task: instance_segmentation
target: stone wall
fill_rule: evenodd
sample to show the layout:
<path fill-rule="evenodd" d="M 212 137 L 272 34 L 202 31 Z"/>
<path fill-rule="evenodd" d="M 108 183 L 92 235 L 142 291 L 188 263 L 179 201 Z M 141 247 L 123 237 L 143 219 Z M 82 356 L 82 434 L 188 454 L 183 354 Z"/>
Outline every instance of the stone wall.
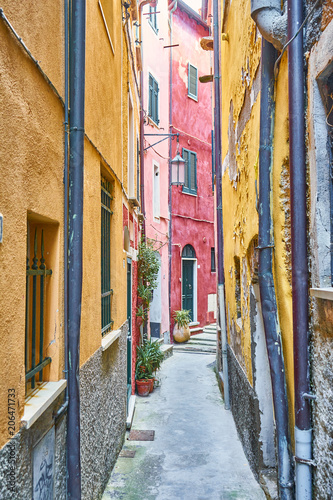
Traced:
<path fill-rule="evenodd" d="M 313 454 L 314 460 L 317 465 L 314 469 L 314 497 L 318 500 L 331 499 L 333 494 L 333 382 L 333 304 L 328 300 L 316 299 L 317 305 L 314 316 L 317 321 L 315 323 L 315 331 L 312 342 L 312 377 L 313 391 L 316 396 L 316 400 L 313 404 Z"/>
<path fill-rule="evenodd" d="M 54 428 L 55 432 L 54 447 L 54 455 L 53 468 L 47 472 L 49 477 L 52 472 L 53 480 L 53 496 L 59 500 L 66 500 L 66 416 L 61 417 L 55 424 L 53 415 L 64 399 L 62 394 L 38 419 L 29 430 L 22 428 L 0 451 L 0 496 L 1 500 L 25 500 L 35 498 L 43 498 L 38 494 L 38 489 L 34 493 L 34 479 L 33 475 L 34 457 L 34 450 L 48 432 Z M 7 474 L 13 464 L 15 473 L 13 483 L 15 486 L 15 491 L 10 491 L 8 488 Z M 49 484 L 46 488 L 50 488 Z"/>
<path fill-rule="evenodd" d="M 83 365 L 80 371 L 81 417 L 81 463 L 82 485 L 82 500 L 97 500 L 102 495 L 112 469 L 123 444 L 126 428 L 126 399 L 127 395 L 126 374 L 127 359 L 126 354 L 127 328 L 127 321 L 123 326 L 121 335 L 104 353 L 101 348 Z"/>

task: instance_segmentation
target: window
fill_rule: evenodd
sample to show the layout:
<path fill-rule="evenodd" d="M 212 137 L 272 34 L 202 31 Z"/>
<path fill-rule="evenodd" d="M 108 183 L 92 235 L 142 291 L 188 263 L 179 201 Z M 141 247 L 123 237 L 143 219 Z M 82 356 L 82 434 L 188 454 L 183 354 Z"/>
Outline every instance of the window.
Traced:
<path fill-rule="evenodd" d="M 111 250 L 110 246 L 111 238 L 111 215 L 112 217 L 111 203 L 113 199 L 112 194 L 112 183 L 102 176 L 101 181 L 101 328 L 102 336 L 111 330 L 113 326 L 113 321 L 111 317 L 111 301 L 113 293 L 111 286 Z"/>
<path fill-rule="evenodd" d="M 153 162 L 153 212 L 154 218 L 159 218 L 160 216 L 160 183 L 159 166 L 157 163 Z"/>
<path fill-rule="evenodd" d="M 185 161 L 185 183 L 183 187 L 183 192 L 193 194 L 197 194 L 197 182 L 196 178 L 197 164 L 197 156 L 195 152 L 190 151 L 183 148 L 182 152 L 182 156 Z"/>
<path fill-rule="evenodd" d="M 198 99 L 198 72 L 197 68 L 189 63 L 188 64 L 188 96 L 196 100 Z"/>
<path fill-rule="evenodd" d="M 135 145 L 134 138 L 134 111 L 131 96 L 129 93 L 128 102 L 128 191 L 129 197 L 134 197 L 134 188 L 135 190 L 134 183 L 134 143 Z"/>
<path fill-rule="evenodd" d="M 137 157 L 136 159 L 137 163 L 136 168 L 137 166 L 137 180 L 136 178 L 137 186 L 137 200 L 140 201 L 140 149 L 139 138 L 137 138 Z"/>
<path fill-rule="evenodd" d="M 148 17 L 149 23 L 155 32 L 158 33 L 157 20 L 156 5 L 155 7 L 149 6 L 149 15 Z"/>
<path fill-rule="evenodd" d="M 240 260 L 238 257 L 234 257 L 234 261 L 235 267 L 234 265 L 235 283 L 235 291 L 236 309 L 237 319 L 241 318 L 241 283 L 240 264 Z"/>
<path fill-rule="evenodd" d="M 213 246 L 211 249 L 211 272 L 216 272 L 216 268 L 215 253 L 215 249 Z"/>
<path fill-rule="evenodd" d="M 25 378 L 27 391 L 34 388 L 40 383 L 48 379 L 45 375 L 45 371 L 49 372 L 49 365 L 52 360 L 47 354 L 47 350 L 51 341 L 52 319 L 57 306 L 52 299 L 52 288 L 54 281 L 52 274 L 52 269 L 55 265 L 54 256 L 57 250 L 58 224 L 39 223 L 36 216 L 28 220 L 27 235 L 26 285 L 25 338 Z"/>
<path fill-rule="evenodd" d="M 159 124 L 158 109 L 158 99 L 159 89 L 157 81 L 155 80 L 151 74 L 149 74 L 149 101 L 148 114 L 151 119 L 158 125 Z"/>

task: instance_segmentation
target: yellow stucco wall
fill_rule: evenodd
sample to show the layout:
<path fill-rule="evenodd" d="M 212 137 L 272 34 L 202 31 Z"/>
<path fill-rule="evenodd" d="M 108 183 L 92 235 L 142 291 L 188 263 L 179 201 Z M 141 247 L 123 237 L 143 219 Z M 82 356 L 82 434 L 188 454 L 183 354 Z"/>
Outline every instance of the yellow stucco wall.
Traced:
<path fill-rule="evenodd" d="M 223 17 L 223 31 L 229 34 L 229 42 L 221 41 L 222 107 L 222 162 L 224 170 L 222 184 L 223 196 L 226 302 L 229 341 L 241 366 L 247 375 L 248 380 L 252 384 L 250 297 L 251 278 L 249 256 L 251 241 L 258 236 L 258 214 L 256 208 L 256 183 L 259 196 L 258 164 L 259 160 L 260 93 L 260 65 L 261 37 L 250 15 L 250 0 L 235 0 L 226 3 L 226 10 Z M 273 218 L 275 243 L 273 269 L 276 288 L 279 316 L 282 333 L 290 407 L 290 413 L 293 413 L 293 350 L 290 263 L 290 227 L 288 221 L 289 200 L 288 125 L 288 101 L 287 58 L 285 54 L 280 67 L 276 92 L 276 109 L 274 143 L 273 190 Z M 241 319 L 237 319 L 235 292 L 235 256 L 240 259 L 241 289 Z"/>
<path fill-rule="evenodd" d="M 4 229 L 3 242 L 0 246 L 0 323 L 1 327 L 0 348 L 0 447 L 8 440 L 7 421 L 7 389 L 15 389 L 17 402 L 16 421 L 16 433 L 19 429 L 24 407 L 25 387 L 25 362 L 24 358 L 27 234 L 27 221 L 45 229 L 45 253 L 46 265 L 54 270 L 49 282 L 52 292 L 48 301 L 45 334 L 45 354 L 53 357 L 47 376 L 51 380 L 62 378 L 63 362 L 63 263 L 63 168 L 64 116 L 62 104 L 18 42 L 1 19 L 0 24 L 0 71 L 2 76 L 0 83 L 0 104 L 1 110 L 0 131 L 1 137 L 0 150 L 0 210 L 4 218 Z M 4 0 L 1 6 L 18 34 L 41 65 L 61 94 L 63 90 L 63 2 L 48 2 L 36 5 L 30 2 L 13 2 Z M 32 29 L 38 25 L 40 29 Z"/>

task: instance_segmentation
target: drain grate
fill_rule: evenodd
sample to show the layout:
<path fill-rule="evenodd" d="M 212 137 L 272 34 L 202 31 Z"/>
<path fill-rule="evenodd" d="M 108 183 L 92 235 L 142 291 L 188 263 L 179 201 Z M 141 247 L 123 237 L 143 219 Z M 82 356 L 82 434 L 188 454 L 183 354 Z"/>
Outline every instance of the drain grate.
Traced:
<path fill-rule="evenodd" d="M 131 431 L 128 437 L 128 440 L 133 441 L 154 441 L 155 430 L 132 430 Z"/>
<path fill-rule="evenodd" d="M 136 451 L 137 450 L 124 449 L 120 452 L 119 457 L 130 458 L 134 458 Z"/>

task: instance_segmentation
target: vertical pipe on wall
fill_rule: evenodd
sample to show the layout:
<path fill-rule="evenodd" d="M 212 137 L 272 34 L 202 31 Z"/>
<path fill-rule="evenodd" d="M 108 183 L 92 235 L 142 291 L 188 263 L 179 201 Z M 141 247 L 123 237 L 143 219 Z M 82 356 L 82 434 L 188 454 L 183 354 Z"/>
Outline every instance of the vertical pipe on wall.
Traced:
<path fill-rule="evenodd" d="M 172 166 L 171 162 L 172 154 L 172 138 L 170 135 L 169 142 L 169 174 L 168 178 L 169 184 L 169 197 L 168 201 L 169 217 L 169 229 L 168 252 L 168 261 L 169 265 L 168 274 L 168 281 L 169 303 L 169 316 L 170 338 L 171 340 L 171 333 L 172 315 L 171 306 L 172 302 L 171 297 L 172 269 L 172 187 L 171 183 L 172 173 Z M 177 7 L 177 0 L 174 0 L 169 6 L 169 22 L 170 40 L 169 45 L 170 45 L 169 68 L 169 133 L 171 134 L 173 129 L 172 122 L 172 81 L 173 77 L 172 64 L 172 43 L 173 38 L 172 33 L 172 19 L 173 13 Z"/>
<path fill-rule="evenodd" d="M 67 422 L 67 448 L 68 498 L 77 500 L 81 498 L 80 431 L 80 389 L 79 384 L 80 350 L 81 297 L 82 291 L 82 247 L 83 213 L 84 132 L 85 67 L 85 0 L 72 0 L 71 9 L 70 78 L 70 146 L 69 175 L 69 231 L 68 254 L 68 386 L 69 400 Z"/>
<path fill-rule="evenodd" d="M 271 183 L 273 156 L 274 119 L 275 110 L 274 99 L 274 65 L 276 57 L 276 52 L 272 44 L 262 38 L 262 56 L 260 116 L 259 178 L 259 282 L 262 311 L 271 378 L 276 429 L 278 464 L 278 479 L 280 498 L 284 500 L 290 500 L 294 498 L 293 487 L 293 476 L 288 419 L 288 403 L 280 326 L 278 319 L 277 305 L 272 266 L 273 260 L 273 229 L 271 213 L 271 204 L 272 188 Z"/>
<path fill-rule="evenodd" d="M 215 160 L 216 184 L 217 247 L 217 266 L 218 288 L 218 296 L 220 315 L 221 341 L 222 349 L 223 390 L 224 394 L 225 408 L 230 409 L 227 349 L 228 340 L 227 336 L 225 307 L 225 294 L 224 255 L 223 220 L 222 197 L 222 176 L 221 153 L 221 114 L 220 91 L 221 82 L 220 67 L 220 52 L 219 5 L 219 0 L 213 0 L 213 17 L 214 27 L 213 32 L 214 54 L 214 91 L 215 103 L 214 110 L 214 136 L 215 140 L 214 147 L 215 152 L 214 156 Z"/>
<path fill-rule="evenodd" d="M 288 68 L 289 104 L 289 132 L 290 168 L 291 224 L 292 273 L 293 327 L 294 349 L 295 409 L 295 438 L 296 450 L 295 454 L 296 466 L 296 496 L 298 500 L 308 500 L 312 498 L 311 446 L 311 416 L 310 401 L 303 396 L 310 391 L 309 368 L 308 323 L 308 285 L 307 240 L 306 195 L 305 129 L 303 54 L 303 34 L 301 30 L 298 36 L 289 44 Z M 288 0 L 288 38 L 291 39 L 301 26 L 303 18 L 303 0 Z"/>

